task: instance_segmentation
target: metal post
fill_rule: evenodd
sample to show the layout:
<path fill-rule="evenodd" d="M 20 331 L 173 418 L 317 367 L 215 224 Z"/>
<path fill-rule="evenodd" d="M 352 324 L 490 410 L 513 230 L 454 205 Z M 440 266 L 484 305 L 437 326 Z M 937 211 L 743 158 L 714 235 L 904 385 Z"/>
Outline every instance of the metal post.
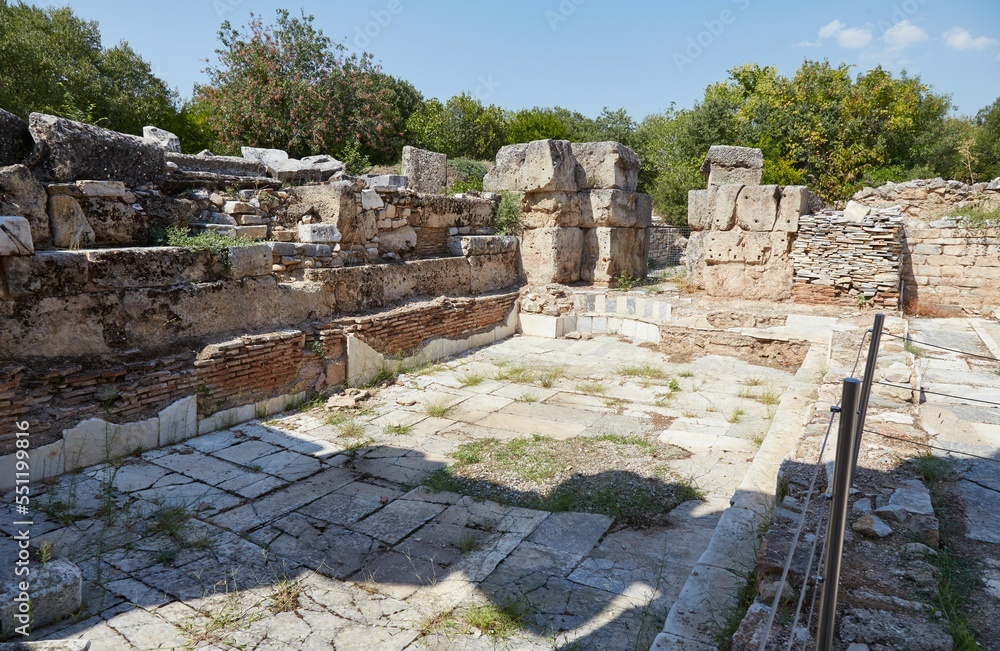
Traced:
<path fill-rule="evenodd" d="M 816 651 L 833 651 L 834 630 L 845 533 L 853 468 L 853 456 L 859 402 L 862 383 L 856 379 L 844 379 L 837 449 L 837 453 L 826 549 L 827 553 L 822 592 Z"/>
<path fill-rule="evenodd" d="M 866 417 L 873 384 L 879 350 L 882 337 L 885 319 L 885 314 L 878 313 L 875 317 L 871 340 L 863 378 L 863 383 L 861 389 L 858 415 L 852 458 L 852 471 L 849 486 L 853 486 L 860 450 L 863 432 L 866 422 Z"/>

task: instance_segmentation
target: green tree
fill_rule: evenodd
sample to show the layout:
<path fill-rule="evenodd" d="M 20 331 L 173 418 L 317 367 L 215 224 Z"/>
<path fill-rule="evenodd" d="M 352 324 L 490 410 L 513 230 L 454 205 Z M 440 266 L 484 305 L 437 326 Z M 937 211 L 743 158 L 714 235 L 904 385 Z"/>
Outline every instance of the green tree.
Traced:
<path fill-rule="evenodd" d="M 487 106 L 469 94 L 464 93 L 450 99 L 443 105 L 437 98 L 426 101 L 423 106 L 413 113 L 407 123 L 407 129 L 411 141 L 418 146 L 444 153 L 451 157 L 463 157 L 481 160 L 495 157 L 496 153 L 507 141 L 506 133 L 507 113 L 494 105 Z"/>
<path fill-rule="evenodd" d="M 977 174 L 976 181 L 990 181 L 1000 176 L 1000 97 L 993 104 L 981 110 L 977 115 L 974 122 L 975 130 L 970 136 L 972 141 L 971 152 L 973 159 L 972 164 Z"/>
<path fill-rule="evenodd" d="M 0 107 L 24 117 L 33 112 L 45 112 L 99 123 L 105 127 L 129 133 L 140 133 L 143 126 L 152 124 L 164 126 L 176 117 L 177 94 L 152 73 L 149 65 L 124 42 L 107 49 L 103 47 L 97 23 L 80 19 L 68 8 L 39 8 L 21 2 L 13 3 L 0 0 Z"/>

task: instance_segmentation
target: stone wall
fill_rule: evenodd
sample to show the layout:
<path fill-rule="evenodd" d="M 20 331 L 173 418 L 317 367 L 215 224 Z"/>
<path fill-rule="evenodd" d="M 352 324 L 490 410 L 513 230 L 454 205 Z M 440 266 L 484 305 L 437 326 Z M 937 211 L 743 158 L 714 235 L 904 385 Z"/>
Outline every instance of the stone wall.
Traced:
<path fill-rule="evenodd" d="M 798 233 L 791 256 L 795 272 L 793 296 L 795 302 L 817 304 L 871 305 L 875 307 L 894 310 L 899 308 L 899 293 L 902 265 L 903 235 L 903 221 L 898 209 L 874 210 L 870 215 L 851 217 L 840 211 L 829 211 L 800 217 Z"/>
<path fill-rule="evenodd" d="M 947 181 L 940 178 L 926 180 L 916 180 L 903 183 L 889 183 L 876 189 L 867 187 L 860 191 L 853 197 L 854 201 L 871 208 L 886 208 L 898 206 L 903 214 L 907 217 L 925 220 L 932 220 L 956 208 L 978 205 L 1000 207 L 1000 177 L 989 183 L 980 183 L 969 185 L 955 180 Z"/>
<path fill-rule="evenodd" d="M 913 222 L 907 224 L 903 269 L 904 292 L 903 301 L 907 308 L 918 312 L 942 309 L 959 313 L 964 309 L 979 312 L 991 311 L 1000 305 L 1000 227 L 967 229 L 959 221 L 945 220 L 928 224 Z"/>
<path fill-rule="evenodd" d="M 668 224 L 654 216 L 652 225 L 649 230 L 649 251 L 648 255 L 651 266 L 658 268 L 671 267 L 683 264 L 687 249 L 690 228 L 682 228 Z"/>
<path fill-rule="evenodd" d="M 570 143 L 566 141 L 545 140 L 505 147 L 497 154 L 497 167 L 487 175 L 483 185 L 489 190 L 522 193 L 521 213 L 522 219 L 521 253 L 524 272 L 529 282 L 539 284 L 583 281 L 606 284 L 621 276 L 641 278 L 646 276 L 652 205 L 651 197 L 636 192 L 640 162 L 636 154 L 619 143 Z"/>

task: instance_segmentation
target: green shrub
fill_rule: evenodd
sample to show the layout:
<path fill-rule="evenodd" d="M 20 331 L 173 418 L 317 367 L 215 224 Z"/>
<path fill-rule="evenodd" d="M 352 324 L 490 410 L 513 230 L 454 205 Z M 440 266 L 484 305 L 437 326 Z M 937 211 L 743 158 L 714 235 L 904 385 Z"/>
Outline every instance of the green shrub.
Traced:
<path fill-rule="evenodd" d="M 497 233 L 501 235 L 519 235 L 522 227 L 521 213 L 520 209 L 522 197 L 521 193 L 511 192 L 501 192 L 502 198 L 495 217 L 494 223 L 494 227 Z"/>
<path fill-rule="evenodd" d="M 178 226 L 174 226 L 153 233 L 153 239 L 155 244 L 162 246 L 180 247 L 200 251 L 208 251 L 217 257 L 222 258 L 228 249 L 257 245 L 255 241 L 249 239 L 224 235 L 211 231 L 205 231 L 195 234 L 185 228 Z"/>

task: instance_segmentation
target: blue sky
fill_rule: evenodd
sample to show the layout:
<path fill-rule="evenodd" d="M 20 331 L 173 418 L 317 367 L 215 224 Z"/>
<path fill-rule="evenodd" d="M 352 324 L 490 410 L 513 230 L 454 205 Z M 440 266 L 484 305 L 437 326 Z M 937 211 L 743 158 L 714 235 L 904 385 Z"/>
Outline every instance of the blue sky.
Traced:
<path fill-rule="evenodd" d="M 311 13 L 327 35 L 373 53 L 386 72 L 409 80 L 427 97 L 447 98 L 464 91 L 507 108 L 560 105 L 594 116 L 605 106 L 624 106 L 636 118 L 670 106 L 689 107 L 701 96 L 706 85 L 725 79 L 729 68 L 747 62 L 776 66 L 782 73 L 791 74 L 805 58 L 847 62 L 864 71 L 880 64 L 891 70 L 917 74 L 937 92 L 951 94 L 961 114 L 973 114 L 1000 96 L 1000 4 L 994 0 L 844 0 L 836 2 L 744 0 L 675 1 L 671 0 L 362 0 L 324 2 L 253 0 L 178 0 L 152 2 L 129 0 L 75 0 L 69 4 L 80 17 L 99 21 L 106 46 L 124 38 L 151 63 L 155 71 L 186 96 L 203 77 L 204 58 L 213 56 L 218 28 L 224 18 L 243 25 L 252 11 L 271 19 L 279 6 Z"/>

